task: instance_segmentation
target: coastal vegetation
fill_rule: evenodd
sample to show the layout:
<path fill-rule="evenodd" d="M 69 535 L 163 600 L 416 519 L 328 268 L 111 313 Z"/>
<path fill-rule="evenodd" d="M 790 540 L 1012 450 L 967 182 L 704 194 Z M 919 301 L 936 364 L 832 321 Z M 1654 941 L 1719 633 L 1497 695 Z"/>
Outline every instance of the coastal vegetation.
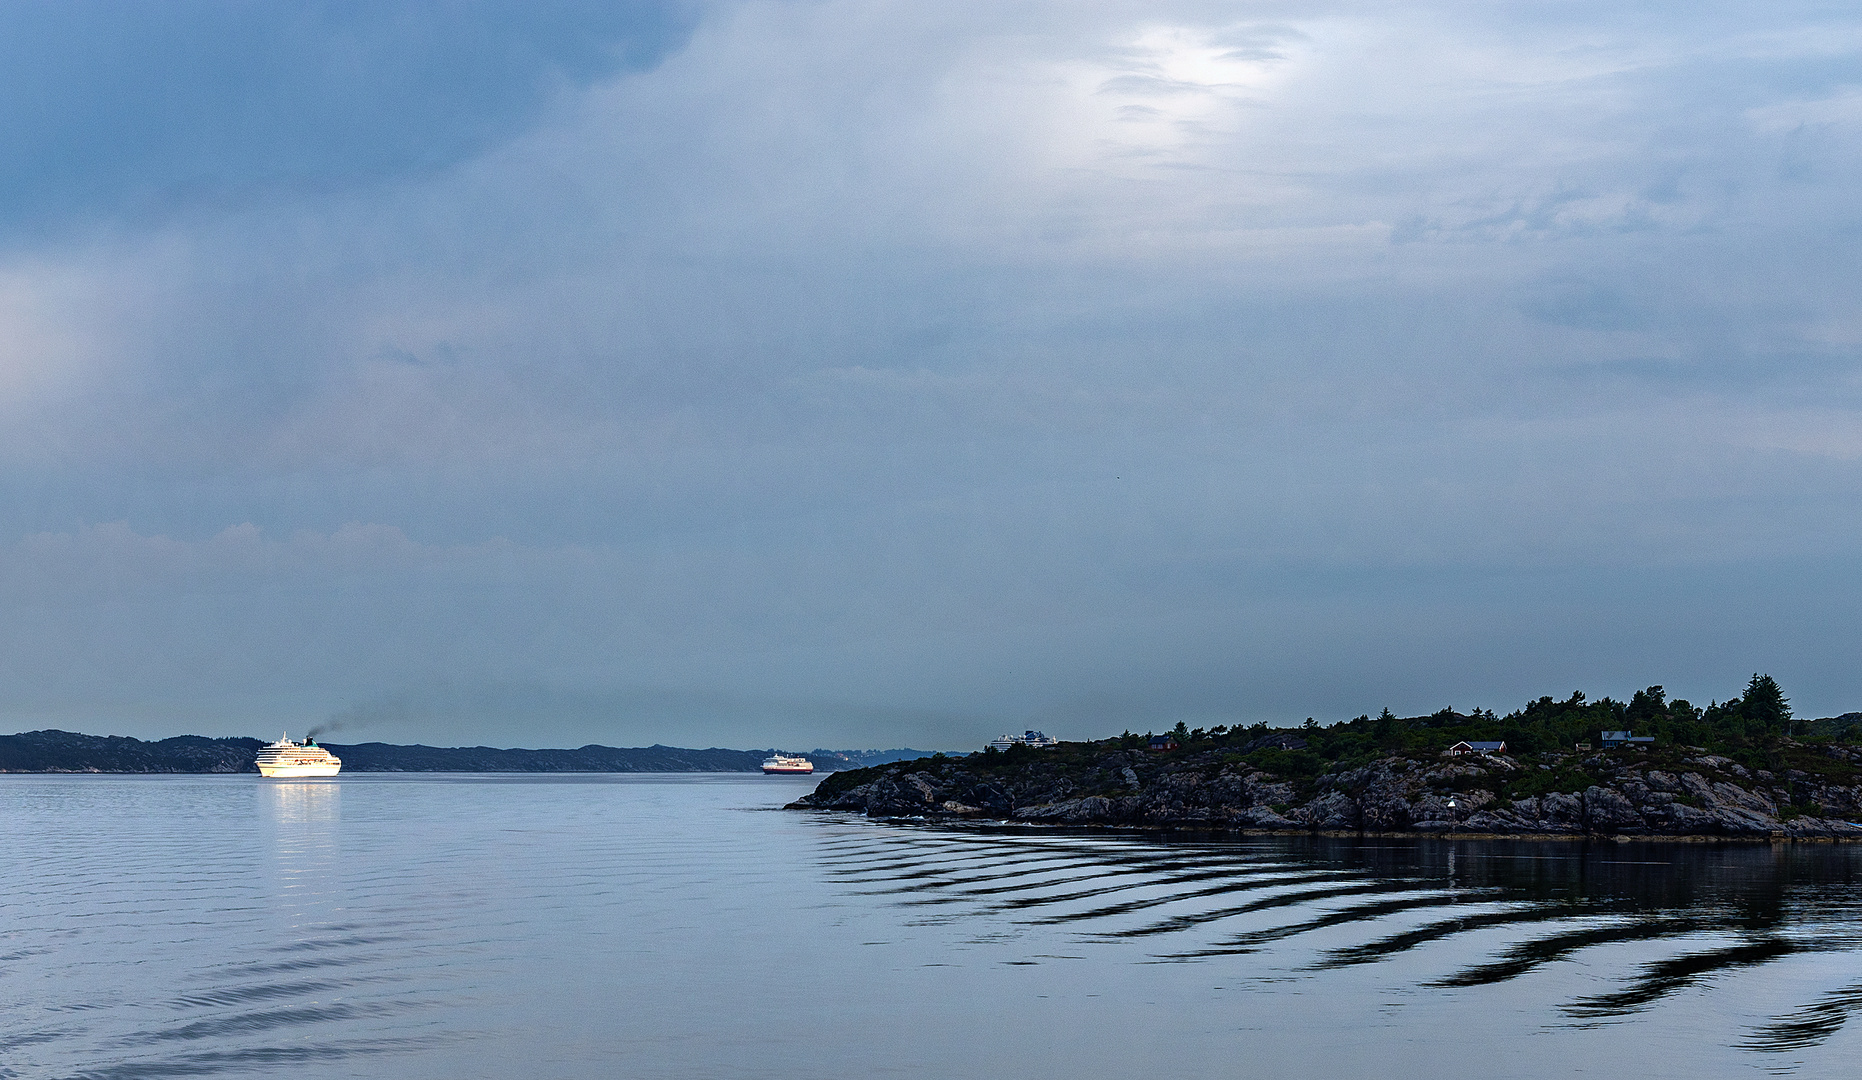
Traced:
<path fill-rule="evenodd" d="M 1830 734 L 1811 736 L 1809 726 L 1794 721 L 1788 699 L 1771 675 L 1753 674 L 1743 695 L 1700 708 L 1683 699 L 1669 700 L 1660 684 L 1637 691 L 1627 703 L 1605 697 L 1591 701 L 1580 691 L 1561 701 L 1545 695 L 1501 717 L 1482 707 L 1465 714 L 1446 708 L 1425 716 L 1397 718 L 1387 708 L 1374 718 L 1366 716 L 1322 726 L 1309 719 L 1295 730 L 1304 747 L 1292 751 L 1280 745 L 1255 746 L 1274 730 L 1262 722 L 1249 727 L 1190 729 L 1180 722 L 1173 733 L 1182 749 L 1219 748 L 1244 751 L 1253 765 L 1284 775 L 1309 776 L 1357 766 L 1384 755 L 1436 754 L 1461 741 L 1504 741 L 1513 756 L 1574 750 L 1581 743 L 1597 744 L 1603 731 L 1628 730 L 1654 737 L 1657 745 L 1683 744 L 1726 755 L 1755 768 L 1767 767 L 1781 737 L 1802 733 L 1806 738 L 1842 738 L 1862 727 L 1837 728 L 1836 721 L 1819 721 Z M 1141 749 L 1151 736 L 1125 732 L 1117 744 Z"/>
<path fill-rule="evenodd" d="M 800 805 L 932 816 L 990 816 L 1071 823 L 1290 828 L 1572 833 L 1581 832 L 1765 835 L 1778 831 L 1847 836 L 1862 809 L 1862 714 L 1803 723 L 1772 676 L 1755 673 L 1739 697 L 1698 707 L 1651 685 L 1628 700 L 1542 697 L 1503 716 L 1486 709 L 1397 718 L 1389 710 L 1327 725 L 1177 727 L 1159 752 L 1149 731 L 1041 749 L 1022 746 L 955 759 L 935 758 L 831 775 Z M 1605 748 L 1603 733 L 1631 730 L 1655 742 Z M 1457 743 L 1503 743 L 1505 751 L 1454 755 Z"/>

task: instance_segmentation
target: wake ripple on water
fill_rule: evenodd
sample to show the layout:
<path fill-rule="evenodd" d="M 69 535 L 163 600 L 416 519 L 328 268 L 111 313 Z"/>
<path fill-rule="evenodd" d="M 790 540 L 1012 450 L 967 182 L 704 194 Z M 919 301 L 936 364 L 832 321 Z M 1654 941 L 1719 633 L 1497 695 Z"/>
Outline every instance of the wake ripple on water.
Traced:
<path fill-rule="evenodd" d="M 1706 1076 L 1732 1055 L 1763 1069 L 1842 1067 L 1861 1010 L 1862 848 L 1195 837 L 916 826 L 771 811 L 794 792 L 745 778 L 381 778 L 279 788 L 234 778 L 10 778 L 0 785 L 0 1079 L 36 1080 L 269 1075 L 420 1080 L 537 1075 L 792 1080 L 820 1075 L 1035 1075 L 1064 1053 L 1074 1076 L 1126 1075 L 1155 1061 L 1153 1044 L 1217 1070 L 1236 1055 L 1288 1049 L 1278 1065 L 1326 1067 L 1302 1039 L 1350 1043 L 1361 1074 L 1409 1046 L 1408 1076 L 1433 1075 L 1433 1043 L 1461 1039 L 1469 1019 L 1525 1023 L 1482 1044 L 1517 1056 L 1495 1075 L 1546 1075 L 1541 1055 L 1580 1049 L 1595 1068 L 1627 1048 L 1645 1065 L 1688 1064 Z M 885 1030 L 899 1041 L 861 1048 L 840 1035 Z"/>
<path fill-rule="evenodd" d="M 1142 945 L 1147 962 L 1219 962 L 1231 957 L 1271 954 L 1270 979 L 1302 972 L 1316 979 L 1409 956 L 1425 964 L 1434 947 L 1451 965 L 1413 983 L 1418 989 L 1469 990 L 1510 982 L 1582 956 L 1599 971 L 1619 971 L 1616 988 L 1573 998 L 1555 1007 L 1570 1025 L 1622 1022 L 1691 987 L 1736 993 L 1741 975 L 1809 953 L 1862 953 L 1862 851 L 1843 846 L 1657 845 L 1277 837 L 1220 839 L 1045 832 L 870 822 L 824 814 L 819 823 L 833 834 L 820 848 L 826 870 L 851 892 L 895 899 L 902 908 L 939 910 L 935 919 L 1024 928 L 1065 927 L 1082 947 Z M 1862 1007 L 1862 983 L 1829 990 L 1800 1008 L 1756 1024 L 1736 1045 L 1762 1054 L 1804 1050 L 1833 1037 Z M 979 940 L 1004 941 L 1003 930 L 981 930 Z M 1645 959 L 1650 946 L 1669 954 Z"/>
<path fill-rule="evenodd" d="M 1819 1044 L 1841 1029 L 1851 1016 L 1862 1009 L 1862 983 L 1827 992 L 1819 999 L 1790 1014 L 1777 1017 L 1754 1032 L 1744 1045 L 1748 1048 L 1761 1051 L 1782 1052 L 1792 1051 Z"/>
<path fill-rule="evenodd" d="M 238 1074 L 367 1060 L 428 1048 L 460 1036 L 421 1029 L 410 1019 L 457 996 L 420 959 L 458 946 L 444 938 L 443 924 L 402 899 L 417 890 L 427 867 L 414 863 L 381 870 L 345 856 L 333 827 L 339 807 L 336 785 L 265 788 L 233 781 L 115 782 L 107 779 L 88 783 L 26 781 L 9 790 L 15 829 L 0 906 L 0 971 L 7 976 L 0 1013 L 38 1023 L 0 1032 L 0 1054 L 16 1061 L 23 1047 L 37 1048 L 31 1074 L 94 1080 Z M 175 825 L 196 813 L 193 828 Z"/>
<path fill-rule="evenodd" d="M 362 933 L 353 925 L 294 927 L 284 940 L 265 946 L 266 927 L 221 924 L 214 932 L 248 938 L 253 956 L 247 961 L 196 966 L 197 939 L 149 940 L 139 920 L 127 918 L 95 926 L 81 955 L 121 954 L 146 967 L 169 968 L 170 997 L 138 999 L 124 995 L 88 1002 L 67 1002 L 57 1011 L 99 1017 L 96 1026 L 80 1018 L 54 1028 L 12 1035 L 1 1050 L 37 1042 L 83 1047 L 87 1063 L 61 1075 L 84 1080 L 201 1076 L 370 1058 L 422 1050 L 459 1036 L 409 1032 L 411 1014 L 445 1005 L 448 995 L 435 989 L 433 975 L 412 964 L 422 945 L 416 936 L 379 926 Z M 65 970 L 49 968 L 37 973 L 41 980 L 70 981 L 106 961 L 68 958 Z M 142 1022 L 125 1027 L 123 1019 L 140 1016 Z"/>

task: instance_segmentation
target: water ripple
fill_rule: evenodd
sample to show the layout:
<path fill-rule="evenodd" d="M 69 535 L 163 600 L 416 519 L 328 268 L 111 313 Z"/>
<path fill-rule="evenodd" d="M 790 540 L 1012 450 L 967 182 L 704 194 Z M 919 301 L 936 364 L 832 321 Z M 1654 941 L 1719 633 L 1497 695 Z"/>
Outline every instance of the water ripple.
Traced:
<path fill-rule="evenodd" d="M 1837 1033 L 1855 1012 L 1862 1011 L 1862 982 L 1827 992 L 1822 997 L 1786 1015 L 1776 1017 L 1753 1032 L 1744 1045 L 1749 1049 L 1773 1053 L 1794 1051 L 1817 1045 Z"/>
<path fill-rule="evenodd" d="M 1414 979 L 1416 990 L 1473 990 L 1519 980 L 1582 955 L 1603 957 L 1595 972 L 1623 969 L 1615 988 L 1568 999 L 1556 1011 L 1577 1022 L 1622 1021 L 1691 988 L 1702 990 L 1811 953 L 1862 952 L 1862 850 L 1830 846 L 1775 849 L 1752 845 L 1615 845 L 1284 838 L 1223 841 L 1109 834 L 1061 835 L 1004 829 L 861 822 L 851 827 L 829 816 L 837 835 L 824 848 L 823 867 L 859 896 L 893 897 L 900 907 L 946 909 L 945 918 L 1007 923 L 1004 929 L 980 931 L 975 941 L 1006 946 L 1019 928 L 1066 928 L 1082 945 L 1185 941 L 1148 952 L 1149 961 L 1218 962 L 1275 953 L 1283 967 L 1250 970 L 1250 977 L 1274 983 L 1302 971 L 1315 978 L 1434 952 L 1453 957 L 1474 948 L 1486 956 Z M 1755 1052 L 1800 1050 L 1832 1037 L 1862 1006 L 1862 984 L 1843 986 L 1760 1026 L 1740 1045 Z M 1614 951 L 1653 946 L 1672 951 L 1654 959 L 1609 960 Z M 1004 961 L 1021 966 L 1054 954 Z M 1703 935 L 1725 943 L 1701 949 Z"/>

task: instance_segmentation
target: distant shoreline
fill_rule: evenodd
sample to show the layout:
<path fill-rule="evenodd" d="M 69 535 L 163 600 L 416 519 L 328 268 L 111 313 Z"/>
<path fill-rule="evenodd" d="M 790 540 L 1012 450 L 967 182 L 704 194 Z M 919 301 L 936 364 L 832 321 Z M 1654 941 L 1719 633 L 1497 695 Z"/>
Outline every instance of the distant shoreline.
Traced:
<path fill-rule="evenodd" d="M 343 773 L 755 773 L 775 750 L 697 749 L 660 745 L 626 748 L 592 744 L 572 749 L 537 749 L 478 747 L 437 747 L 370 742 L 352 744 L 322 743 L 343 760 Z M 263 741 L 244 737 L 216 738 L 186 735 L 150 742 L 122 736 L 98 736 L 48 729 L 0 736 L 0 774 L 256 774 L 255 757 Z M 907 760 L 930 753 L 903 748 L 890 750 L 840 751 L 818 749 L 805 753 L 821 773 Z"/>

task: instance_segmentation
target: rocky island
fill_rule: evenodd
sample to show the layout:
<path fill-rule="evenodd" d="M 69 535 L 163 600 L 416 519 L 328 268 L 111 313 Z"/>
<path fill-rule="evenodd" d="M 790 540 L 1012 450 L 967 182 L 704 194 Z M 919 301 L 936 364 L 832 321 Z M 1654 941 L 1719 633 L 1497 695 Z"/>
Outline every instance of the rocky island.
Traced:
<path fill-rule="evenodd" d="M 1755 675 L 1744 696 L 1700 710 L 1651 686 L 1629 702 L 1541 699 L 1506 717 L 1446 710 L 1426 717 L 1365 716 L 1328 726 L 1179 730 L 1163 737 L 1132 735 L 1039 749 L 1022 746 L 955 759 L 934 757 L 833 774 L 791 807 L 938 820 L 985 819 L 1043 825 L 1213 830 L 1396 833 L 1540 837 L 1602 836 L 1830 840 L 1862 839 L 1862 749 L 1850 737 L 1862 731 L 1862 714 L 1795 722 L 1775 681 Z M 1649 732 L 1633 743 L 1622 740 L 1630 729 Z M 1601 749 L 1606 732 L 1617 745 Z"/>

